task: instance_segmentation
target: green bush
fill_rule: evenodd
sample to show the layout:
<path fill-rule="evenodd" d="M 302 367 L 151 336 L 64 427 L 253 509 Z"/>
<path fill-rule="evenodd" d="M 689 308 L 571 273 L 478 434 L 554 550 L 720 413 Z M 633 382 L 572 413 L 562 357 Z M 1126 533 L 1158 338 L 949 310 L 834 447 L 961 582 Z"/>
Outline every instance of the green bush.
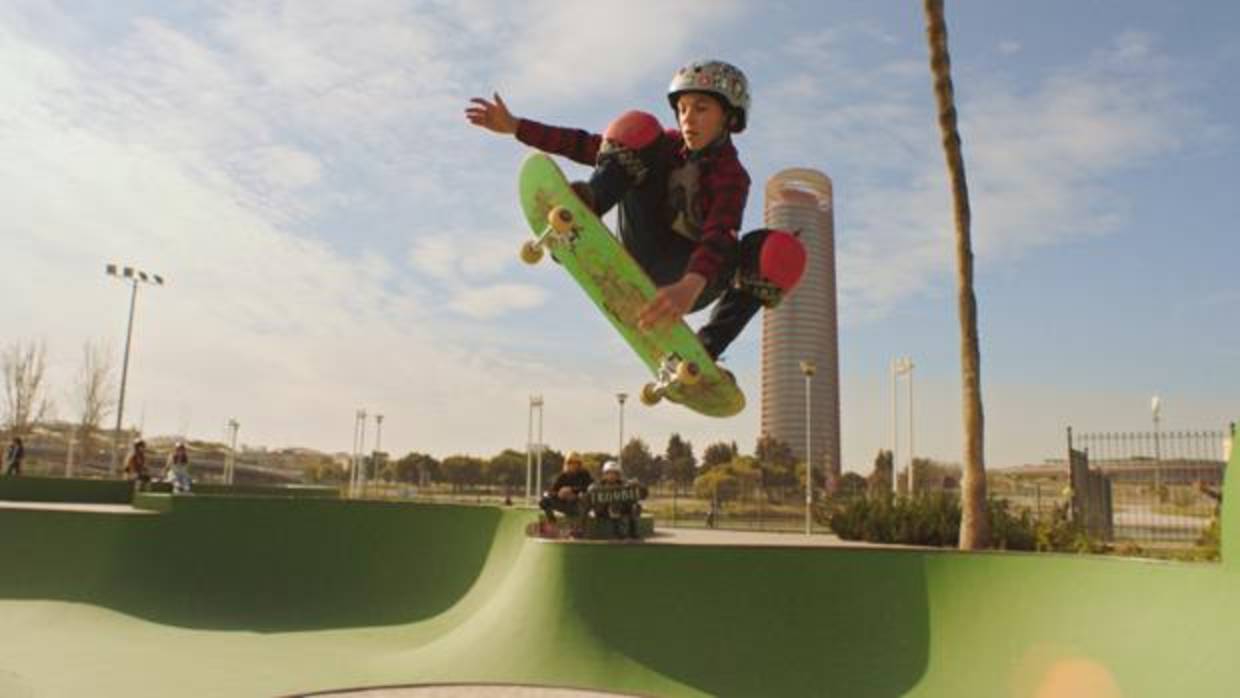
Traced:
<path fill-rule="evenodd" d="M 1209 525 L 1203 531 L 1201 536 L 1197 542 L 1199 548 L 1198 553 L 1201 559 L 1215 561 L 1220 559 L 1220 518 L 1216 515 L 1211 518 Z"/>
<path fill-rule="evenodd" d="M 958 498 L 953 494 L 935 492 L 911 497 L 893 496 L 889 493 L 838 499 L 828 504 L 822 515 L 835 533 L 845 540 L 945 547 L 957 546 L 962 515 Z M 992 547 L 1000 549 L 1072 552 L 1099 552 L 1102 548 L 1088 537 L 1081 526 L 1071 521 L 1068 504 L 1057 506 L 1048 520 L 1038 520 L 1027 510 L 1015 511 L 1008 500 L 990 498 L 987 502 Z"/>
<path fill-rule="evenodd" d="M 881 543 L 895 543 L 936 546 L 955 545 L 959 535 L 960 509 L 955 497 L 940 493 L 910 498 L 892 496 L 889 492 L 868 497 L 851 498 L 836 505 L 828 515 L 830 526 L 843 539 Z"/>

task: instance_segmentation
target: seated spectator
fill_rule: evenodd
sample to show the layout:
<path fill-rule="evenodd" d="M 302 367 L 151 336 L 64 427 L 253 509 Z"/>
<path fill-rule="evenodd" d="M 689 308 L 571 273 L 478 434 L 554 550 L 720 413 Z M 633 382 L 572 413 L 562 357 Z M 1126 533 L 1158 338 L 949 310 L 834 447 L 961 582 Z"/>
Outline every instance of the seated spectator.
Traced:
<path fill-rule="evenodd" d="M 565 459 L 563 469 L 553 482 L 548 490 L 544 492 L 539 505 L 545 515 L 544 530 L 548 532 L 555 530 L 556 522 L 555 511 L 563 512 L 570 520 L 574 537 L 582 533 L 584 514 L 580 505 L 580 496 L 591 486 L 593 479 L 584 468 L 581 456 L 575 452 L 570 452 Z"/>
<path fill-rule="evenodd" d="M 177 493 L 186 493 L 190 491 L 192 482 L 190 477 L 187 448 L 184 442 L 177 442 L 173 452 L 168 457 L 164 474 L 164 481 L 173 484 L 173 491 Z"/>
<path fill-rule="evenodd" d="M 5 455 L 5 474 L 11 476 L 21 476 L 22 463 L 24 459 L 24 447 L 22 439 L 14 435 Z"/>
<path fill-rule="evenodd" d="M 138 490 L 144 490 L 151 480 L 146 467 L 146 457 L 145 442 L 141 439 L 135 439 L 126 461 L 124 470 L 126 478 L 133 482 Z"/>
<path fill-rule="evenodd" d="M 638 526 L 642 509 L 640 501 L 647 496 L 648 490 L 636 480 L 624 480 L 622 468 L 616 461 L 608 460 L 604 466 L 600 482 L 591 485 L 588 494 L 592 512 L 598 520 L 611 520 L 615 535 L 620 538 L 639 538 Z"/>

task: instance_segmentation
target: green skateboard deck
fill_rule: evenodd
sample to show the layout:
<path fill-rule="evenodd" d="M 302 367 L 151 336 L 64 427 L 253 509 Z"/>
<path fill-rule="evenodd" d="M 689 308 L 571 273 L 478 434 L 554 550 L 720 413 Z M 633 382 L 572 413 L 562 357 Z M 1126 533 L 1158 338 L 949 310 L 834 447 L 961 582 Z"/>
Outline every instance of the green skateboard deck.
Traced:
<path fill-rule="evenodd" d="M 640 399 L 649 406 L 665 397 L 707 416 L 728 417 L 739 413 L 745 406 L 745 397 L 732 378 L 719 369 L 694 333 L 683 320 L 665 327 L 642 331 L 637 324 L 638 312 L 653 299 L 657 288 L 601 220 L 575 195 L 560 168 L 549 156 L 538 152 L 528 155 L 520 169 L 519 186 L 521 203 L 534 237 L 522 247 L 522 259 L 536 264 L 545 248 L 577 282 L 647 366 L 656 380 L 643 386 Z"/>

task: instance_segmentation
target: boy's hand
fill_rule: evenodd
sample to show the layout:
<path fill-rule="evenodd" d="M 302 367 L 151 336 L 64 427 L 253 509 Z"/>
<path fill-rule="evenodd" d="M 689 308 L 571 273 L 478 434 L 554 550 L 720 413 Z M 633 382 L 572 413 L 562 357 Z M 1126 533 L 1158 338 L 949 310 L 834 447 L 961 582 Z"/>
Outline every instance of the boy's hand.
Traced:
<path fill-rule="evenodd" d="M 638 317 L 638 327 L 643 330 L 648 330 L 676 322 L 689 312 L 706 285 L 706 279 L 698 273 L 687 273 L 679 281 L 659 289 L 652 301 L 641 310 Z"/>
<path fill-rule="evenodd" d="M 483 98 L 473 98 L 470 102 L 477 106 L 468 107 L 465 111 L 467 119 L 473 124 L 501 134 L 512 134 L 516 132 L 519 120 L 513 116 L 498 93 L 493 93 L 494 102 L 490 102 Z"/>

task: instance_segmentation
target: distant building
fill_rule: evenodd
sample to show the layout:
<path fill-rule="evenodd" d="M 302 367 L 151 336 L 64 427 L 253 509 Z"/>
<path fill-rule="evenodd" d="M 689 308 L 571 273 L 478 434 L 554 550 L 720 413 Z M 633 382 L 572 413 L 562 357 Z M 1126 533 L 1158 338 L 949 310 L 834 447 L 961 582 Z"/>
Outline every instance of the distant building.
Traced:
<path fill-rule="evenodd" d="M 800 460 L 806 459 L 806 409 L 805 380 L 800 361 L 813 361 L 816 370 L 810 386 L 810 464 L 819 473 L 824 466 L 838 479 L 841 469 L 838 343 L 832 184 L 828 176 L 813 169 L 786 169 L 768 180 L 765 190 L 765 226 L 798 232 L 807 250 L 807 268 L 798 288 L 776 308 L 763 313 L 761 431 L 789 445 Z"/>

